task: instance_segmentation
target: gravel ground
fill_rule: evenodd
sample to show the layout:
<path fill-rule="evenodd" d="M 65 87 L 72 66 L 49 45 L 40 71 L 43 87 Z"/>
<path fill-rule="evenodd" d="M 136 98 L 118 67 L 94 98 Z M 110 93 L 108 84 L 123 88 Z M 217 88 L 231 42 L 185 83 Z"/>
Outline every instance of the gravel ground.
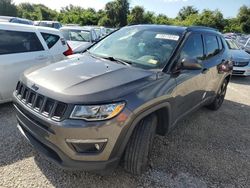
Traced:
<path fill-rule="evenodd" d="M 195 187 L 199 188 L 208 187 L 250 187 L 250 98 L 250 78 L 235 77 L 229 85 L 225 101 L 221 109 L 215 112 L 203 108 L 194 113 L 182 121 L 178 123 L 177 127 L 168 135 L 164 137 L 157 136 L 155 140 L 152 159 L 152 168 L 141 176 L 134 176 L 127 173 L 120 167 L 108 176 L 102 176 L 91 173 L 82 172 L 66 171 L 59 169 L 53 164 L 50 163 L 31 148 L 16 128 L 16 123 L 14 110 L 11 104 L 0 105 L 0 187 L 97 187 Z"/>

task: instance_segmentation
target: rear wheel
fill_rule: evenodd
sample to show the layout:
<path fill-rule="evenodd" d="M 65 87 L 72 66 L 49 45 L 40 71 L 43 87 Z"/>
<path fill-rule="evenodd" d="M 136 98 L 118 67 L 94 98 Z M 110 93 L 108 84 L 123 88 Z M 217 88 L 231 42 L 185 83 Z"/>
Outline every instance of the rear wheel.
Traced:
<path fill-rule="evenodd" d="M 218 110 L 221 106 L 224 100 L 226 93 L 228 83 L 229 82 L 225 79 L 222 84 L 216 96 L 216 97 L 212 103 L 207 106 L 209 109 L 214 110 Z"/>
<path fill-rule="evenodd" d="M 124 169 L 129 172 L 133 174 L 140 174 L 144 171 L 145 171 L 148 166 L 149 158 L 149 154 L 151 150 L 156 129 L 157 123 L 157 119 L 155 115 L 150 115 L 145 118 L 138 123 L 135 128 L 127 145 L 124 155 Z"/>

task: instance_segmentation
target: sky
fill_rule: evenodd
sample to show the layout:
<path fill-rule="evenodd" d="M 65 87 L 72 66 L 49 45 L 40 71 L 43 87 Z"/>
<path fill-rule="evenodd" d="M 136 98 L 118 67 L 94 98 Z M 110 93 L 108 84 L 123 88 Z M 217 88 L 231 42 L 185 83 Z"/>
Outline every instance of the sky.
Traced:
<path fill-rule="evenodd" d="M 212 10 L 219 9 L 223 14 L 225 18 L 234 17 L 238 14 L 238 10 L 242 5 L 246 5 L 250 7 L 250 0 L 129 0 L 131 8 L 137 5 L 144 6 L 145 10 L 152 11 L 158 14 L 162 13 L 172 18 L 176 17 L 178 12 L 183 6 L 187 6 L 191 5 L 201 11 L 204 9 L 208 9 Z M 97 10 L 104 8 L 106 3 L 111 0 L 13 0 L 14 3 L 17 4 L 24 2 L 35 3 L 40 3 L 45 5 L 50 8 L 55 9 L 59 11 L 61 8 L 71 4 L 85 8 L 89 8 L 89 7 L 93 8 Z"/>

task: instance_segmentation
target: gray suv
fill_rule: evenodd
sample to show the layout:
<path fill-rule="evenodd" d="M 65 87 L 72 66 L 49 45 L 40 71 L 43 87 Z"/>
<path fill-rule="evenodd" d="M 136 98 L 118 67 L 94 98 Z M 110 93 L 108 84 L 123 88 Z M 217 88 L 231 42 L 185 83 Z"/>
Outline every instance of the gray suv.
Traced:
<path fill-rule="evenodd" d="M 177 121 L 201 106 L 205 106 L 216 111 L 222 104 L 226 93 L 226 89 L 232 73 L 232 65 L 227 45 L 222 35 L 214 29 L 202 27 L 181 27 L 158 25 L 136 25 L 122 28 L 93 45 L 80 56 L 43 67 L 26 71 L 20 79 L 14 92 L 14 104 L 17 113 L 18 127 L 32 145 L 51 160 L 63 167 L 68 168 L 101 171 L 114 168 L 121 162 L 126 170 L 135 174 L 140 174 L 147 168 L 150 151 L 155 134 L 165 135 L 176 125 Z"/>

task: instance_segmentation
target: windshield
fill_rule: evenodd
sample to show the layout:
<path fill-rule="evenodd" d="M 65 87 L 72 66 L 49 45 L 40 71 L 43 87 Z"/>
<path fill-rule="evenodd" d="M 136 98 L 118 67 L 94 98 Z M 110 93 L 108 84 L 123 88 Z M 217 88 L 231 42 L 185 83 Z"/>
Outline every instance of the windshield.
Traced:
<path fill-rule="evenodd" d="M 234 41 L 230 40 L 226 40 L 227 44 L 229 48 L 230 49 L 235 50 L 239 50 L 240 48 L 239 47 Z"/>
<path fill-rule="evenodd" d="M 85 30 L 74 30 L 65 29 L 61 30 L 61 31 L 65 39 L 71 41 L 87 42 L 90 42 L 90 32 Z"/>
<path fill-rule="evenodd" d="M 132 66 L 136 66 L 147 69 L 156 69 L 163 68 L 173 52 L 177 45 L 180 35 L 176 32 L 170 30 L 169 32 L 167 28 L 159 27 L 130 26 L 129 27 L 125 27 L 112 34 L 92 47 L 89 51 L 91 54 L 101 57 L 110 57 L 132 63 Z"/>

